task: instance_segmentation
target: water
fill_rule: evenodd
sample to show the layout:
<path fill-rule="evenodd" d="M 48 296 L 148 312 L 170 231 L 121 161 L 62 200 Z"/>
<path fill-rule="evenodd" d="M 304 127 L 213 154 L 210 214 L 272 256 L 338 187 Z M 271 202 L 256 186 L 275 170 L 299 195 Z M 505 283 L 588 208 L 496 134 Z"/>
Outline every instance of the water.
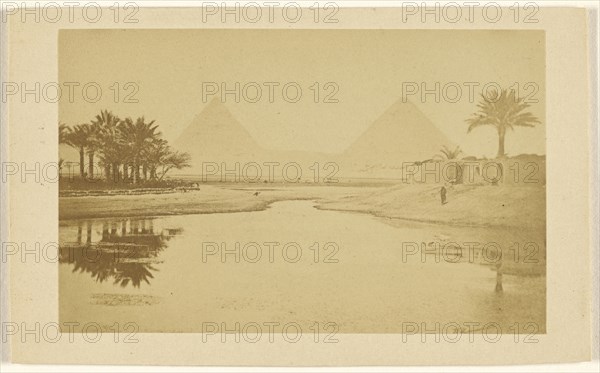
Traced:
<path fill-rule="evenodd" d="M 431 243 L 488 241 L 507 236 L 507 232 L 498 229 L 443 227 L 433 225 L 386 221 L 371 215 L 318 210 L 311 201 L 286 201 L 274 203 L 268 210 L 255 212 L 170 216 L 142 219 L 108 219 L 60 221 L 61 258 L 59 266 L 60 322 L 98 323 L 108 331 L 116 324 L 135 323 L 141 332 L 201 332 L 208 322 L 228 325 L 256 323 L 296 323 L 307 329 L 316 323 L 335 323 L 339 333 L 398 333 L 409 322 L 439 324 L 474 322 L 496 322 L 507 328 L 517 322 L 522 326 L 529 322 L 535 323 L 537 332 L 545 331 L 545 276 L 543 271 L 526 269 L 546 267 L 542 265 L 524 267 L 528 277 L 516 271 L 504 275 L 504 293 L 495 293 L 496 275 L 493 266 L 465 261 L 449 262 L 447 256 L 435 255 L 406 255 L 402 242 Z"/>

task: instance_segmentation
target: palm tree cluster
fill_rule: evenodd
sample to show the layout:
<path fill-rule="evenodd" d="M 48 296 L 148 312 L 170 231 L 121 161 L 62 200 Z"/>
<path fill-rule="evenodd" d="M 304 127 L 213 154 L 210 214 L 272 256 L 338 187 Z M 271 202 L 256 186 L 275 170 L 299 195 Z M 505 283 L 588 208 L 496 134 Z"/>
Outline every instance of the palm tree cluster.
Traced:
<path fill-rule="evenodd" d="M 167 141 L 161 138 L 161 134 L 155 121 L 147 122 L 143 116 L 134 120 L 130 118 L 122 119 L 105 109 L 89 123 L 75 125 L 71 127 L 64 124 L 59 124 L 59 141 L 76 149 L 79 153 L 79 172 L 81 178 L 94 178 L 96 158 L 103 170 L 103 175 L 106 180 L 139 183 L 147 181 L 161 181 L 169 170 L 189 167 L 191 158 L 188 153 L 176 151 L 169 146 Z M 85 170 L 85 157 L 86 153 L 88 158 L 88 171 Z"/>

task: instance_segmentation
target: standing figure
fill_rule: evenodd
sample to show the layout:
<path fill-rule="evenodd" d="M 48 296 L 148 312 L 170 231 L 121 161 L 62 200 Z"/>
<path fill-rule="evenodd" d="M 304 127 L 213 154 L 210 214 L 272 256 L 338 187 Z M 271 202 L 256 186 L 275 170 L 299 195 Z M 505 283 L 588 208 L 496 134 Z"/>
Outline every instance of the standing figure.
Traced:
<path fill-rule="evenodd" d="M 502 284 L 503 274 L 502 261 L 500 260 L 496 265 L 496 283 L 495 292 L 503 292 L 503 288 Z"/>
<path fill-rule="evenodd" d="M 447 191 L 445 187 L 446 186 L 442 186 L 441 191 L 440 189 L 441 203 L 442 205 L 446 204 L 446 195 Z"/>

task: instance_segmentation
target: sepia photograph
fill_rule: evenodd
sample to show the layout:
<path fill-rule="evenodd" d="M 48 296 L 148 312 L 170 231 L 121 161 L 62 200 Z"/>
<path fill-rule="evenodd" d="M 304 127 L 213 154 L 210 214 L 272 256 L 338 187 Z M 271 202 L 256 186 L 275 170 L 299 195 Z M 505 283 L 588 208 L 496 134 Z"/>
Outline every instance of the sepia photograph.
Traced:
<path fill-rule="evenodd" d="M 29 2 L 3 1 L 0 5 L 0 338 L 0 371 L 336 371 L 343 367 L 349 371 L 598 371 L 599 342 L 598 127 L 598 4 L 591 1 L 435 2 L 293 1 L 140 1 Z"/>
<path fill-rule="evenodd" d="M 275 328 L 320 328 L 329 333 L 403 333 L 425 324 L 482 331 L 488 324 L 529 334 L 546 333 L 545 32 L 541 31 L 364 30 L 61 30 L 59 36 L 59 85 L 90 81 L 81 88 L 84 100 L 61 100 L 58 125 L 61 174 L 59 185 L 59 319 L 84 324 L 94 320 L 109 331 L 114 323 L 135 322 L 141 332 L 205 332 L 223 324 L 232 329 L 273 323 Z M 97 58 L 99 51 L 110 51 L 110 58 Z"/>

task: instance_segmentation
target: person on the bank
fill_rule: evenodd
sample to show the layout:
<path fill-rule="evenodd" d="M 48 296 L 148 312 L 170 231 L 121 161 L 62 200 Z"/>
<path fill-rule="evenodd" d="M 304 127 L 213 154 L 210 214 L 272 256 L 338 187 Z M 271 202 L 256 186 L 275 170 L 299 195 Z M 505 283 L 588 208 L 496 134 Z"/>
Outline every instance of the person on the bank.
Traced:
<path fill-rule="evenodd" d="M 446 186 L 442 186 L 441 191 L 440 189 L 441 203 L 443 205 L 447 203 L 446 197 L 447 191 L 445 187 Z"/>

